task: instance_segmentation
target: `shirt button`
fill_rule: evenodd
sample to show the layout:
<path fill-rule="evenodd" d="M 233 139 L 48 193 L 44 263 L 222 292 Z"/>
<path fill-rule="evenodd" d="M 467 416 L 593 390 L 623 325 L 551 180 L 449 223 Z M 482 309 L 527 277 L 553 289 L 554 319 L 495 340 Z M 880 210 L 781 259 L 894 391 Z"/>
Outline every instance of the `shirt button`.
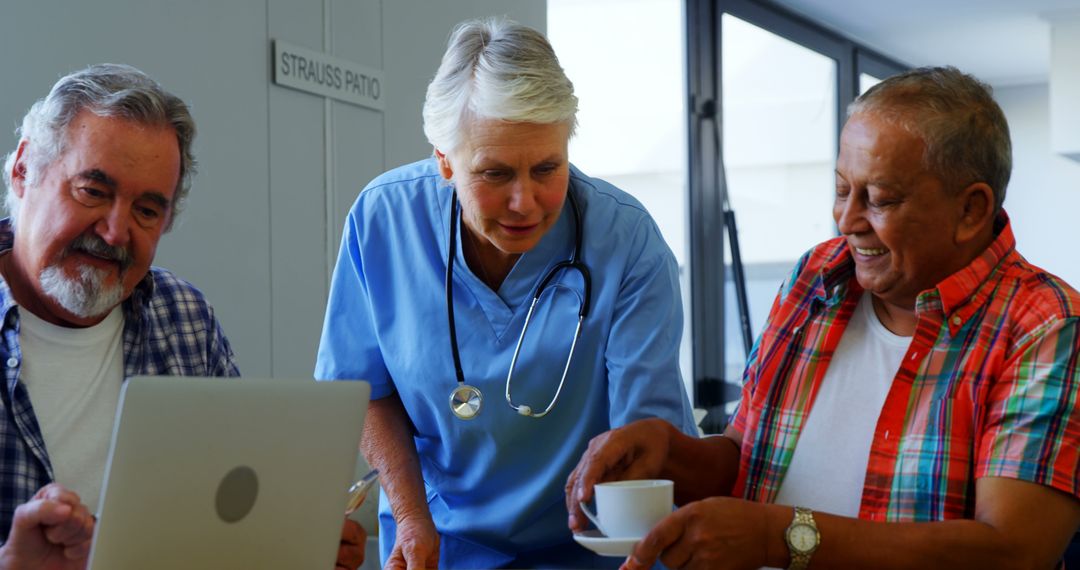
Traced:
<path fill-rule="evenodd" d="M 961 325 L 962 321 L 962 319 L 958 316 L 954 316 L 952 319 L 952 323 L 957 326 Z"/>
<path fill-rule="evenodd" d="M 14 368 L 18 366 L 19 362 L 18 358 L 13 357 L 9 357 L 6 363 L 9 368 Z"/>

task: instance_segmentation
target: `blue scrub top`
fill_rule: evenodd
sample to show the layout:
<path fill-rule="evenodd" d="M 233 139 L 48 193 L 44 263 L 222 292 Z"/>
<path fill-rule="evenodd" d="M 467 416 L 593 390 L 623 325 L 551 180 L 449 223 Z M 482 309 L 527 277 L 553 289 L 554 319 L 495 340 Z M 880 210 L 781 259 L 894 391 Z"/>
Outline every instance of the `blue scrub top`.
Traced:
<path fill-rule="evenodd" d="M 441 567 L 496 567 L 522 560 L 579 565 L 585 550 L 572 543 L 564 500 L 564 483 L 593 436 L 638 419 L 660 416 L 691 435 L 697 433 L 677 363 L 683 322 L 677 264 L 652 218 L 634 197 L 571 166 L 570 185 L 583 216 L 583 259 L 592 276 L 592 307 L 583 327 L 563 392 L 550 414 L 539 419 L 520 416 L 506 404 L 504 395 L 507 370 L 535 289 L 551 267 L 574 253 L 575 222 L 568 199 L 557 222 L 533 249 L 523 254 L 496 293 L 467 267 L 457 239 L 452 293 L 464 380 L 483 391 L 483 406 L 477 418 L 466 422 L 452 415 L 449 394 L 457 386 L 448 333 L 445 291 L 451 188 L 439 173 L 435 159 L 427 159 L 389 171 L 368 184 L 349 212 L 332 282 L 315 374 L 318 379 L 363 379 L 371 383 L 373 399 L 397 392 L 415 428 L 415 440 L 431 513 L 441 537 Z M 583 286 L 577 272 L 564 272 L 544 294 L 536 308 L 513 376 L 514 401 L 542 411 L 554 396 L 573 337 Z M 390 554 L 396 529 L 384 494 L 380 507 L 382 561 Z"/>

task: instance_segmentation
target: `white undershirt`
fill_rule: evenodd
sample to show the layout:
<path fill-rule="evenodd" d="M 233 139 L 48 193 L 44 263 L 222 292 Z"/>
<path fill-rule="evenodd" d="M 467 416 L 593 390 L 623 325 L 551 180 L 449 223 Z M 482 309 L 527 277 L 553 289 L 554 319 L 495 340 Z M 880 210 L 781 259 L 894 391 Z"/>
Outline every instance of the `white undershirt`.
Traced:
<path fill-rule="evenodd" d="M 858 515 L 873 435 L 887 394 L 912 338 L 895 335 L 883 325 L 875 314 L 869 292 L 861 297 L 832 358 L 800 435 L 789 466 L 775 501 L 779 504 L 808 507 L 813 510 L 851 517 Z"/>
<path fill-rule="evenodd" d="M 20 378 L 27 387 L 32 405 L 41 430 L 57 482 L 75 491 L 92 513 L 97 511 L 102 480 L 123 378 L 122 312 L 118 306 L 102 322 L 88 328 L 70 328 L 51 324 L 20 308 L 20 342 L 23 358 Z"/>

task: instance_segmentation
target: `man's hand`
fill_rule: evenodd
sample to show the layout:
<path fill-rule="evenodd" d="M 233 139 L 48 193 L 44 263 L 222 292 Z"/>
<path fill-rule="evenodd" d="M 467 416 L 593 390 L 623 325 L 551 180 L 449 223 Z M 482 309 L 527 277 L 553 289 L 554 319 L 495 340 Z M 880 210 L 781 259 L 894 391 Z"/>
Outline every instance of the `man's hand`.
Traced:
<path fill-rule="evenodd" d="M 406 516 L 397 521 L 396 543 L 385 565 L 386 570 L 405 569 L 409 570 L 438 568 L 439 556 L 439 536 L 430 515 L 424 516 Z"/>
<path fill-rule="evenodd" d="M 644 570 L 652 567 L 657 559 L 670 568 L 709 569 L 753 569 L 767 565 L 770 558 L 768 537 L 777 538 L 783 529 L 769 529 L 766 515 L 769 508 L 789 508 L 750 502 L 740 499 L 716 497 L 690 503 L 660 521 L 637 545 L 623 565 L 621 570 Z"/>
<path fill-rule="evenodd" d="M 592 439 L 578 464 L 569 476 L 565 488 L 570 530 L 577 532 L 585 530 L 587 520 L 580 508 L 580 502 L 592 500 L 594 484 L 608 481 L 657 478 L 662 471 L 667 458 L 671 432 L 674 428 L 662 420 L 653 418 L 641 420 L 604 433 Z"/>
<path fill-rule="evenodd" d="M 335 569 L 355 570 L 364 562 L 367 534 L 364 528 L 358 523 L 346 517 L 343 527 Z"/>
<path fill-rule="evenodd" d="M 39 570 L 82 570 L 86 565 L 94 529 L 94 519 L 77 494 L 54 482 L 40 489 L 32 499 L 15 510 L 11 531 L 5 544 L 0 550 L 0 570 L 34 569 Z"/>

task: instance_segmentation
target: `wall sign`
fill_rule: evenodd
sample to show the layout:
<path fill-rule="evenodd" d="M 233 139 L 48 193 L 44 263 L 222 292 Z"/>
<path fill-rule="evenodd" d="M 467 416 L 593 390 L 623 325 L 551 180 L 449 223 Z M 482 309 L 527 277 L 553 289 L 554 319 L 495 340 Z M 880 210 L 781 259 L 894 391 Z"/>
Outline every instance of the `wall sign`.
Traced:
<path fill-rule="evenodd" d="M 276 84 L 381 111 L 384 110 L 383 71 L 277 40 L 273 41 L 273 80 Z"/>

